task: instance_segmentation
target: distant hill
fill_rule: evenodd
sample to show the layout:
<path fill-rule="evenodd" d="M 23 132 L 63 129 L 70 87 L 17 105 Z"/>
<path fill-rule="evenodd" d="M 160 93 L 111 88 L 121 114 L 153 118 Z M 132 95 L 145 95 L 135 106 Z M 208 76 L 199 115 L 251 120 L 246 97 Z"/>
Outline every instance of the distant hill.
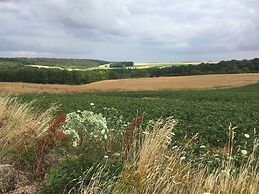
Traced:
<path fill-rule="evenodd" d="M 160 77 L 196 75 L 217 74 L 253 73 L 259 73 L 259 57 L 251 60 L 243 60 L 239 61 L 235 60 L 227 61 L 223 61 L 214 64 L 208 63 L 182 65 L 159 68 L 161 67 L 137 68 L 105 68 L 94 68 L 106 65 L 99 65 L 109 63 L 105 61 L 82 59 L 58 59 L 36 58 L 0 58 L 0 82 L 23 82 L 32 83 L 55 84 L 69 84 L 73 85 L 78 84 L 82 84 L 94 82 L 102 80 L 121 79 L 131 78 Z M 45 66 L 48 68 L 41 68 Z"/>
<path fill-rule="evenodd" d="M 72 68 L 92 68 L 97 67 L 104 64 L 108 63 L 107 61 L 88 59 L 78 59 L 52 58 L 28 58 L 18 57 L 16 58 L 0 58 L 0 65 L 8 65 L 12 66 L 21 65 L 32 65 L 51 66 L 68 68 L 74 69 Z"/>

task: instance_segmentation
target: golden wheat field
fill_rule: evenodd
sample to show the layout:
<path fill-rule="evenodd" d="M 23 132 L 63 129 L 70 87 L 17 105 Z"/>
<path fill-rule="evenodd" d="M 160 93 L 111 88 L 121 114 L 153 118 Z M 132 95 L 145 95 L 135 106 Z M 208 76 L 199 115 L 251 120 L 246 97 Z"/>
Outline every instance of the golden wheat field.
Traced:
<path fill-rule="evenodd" d="M 205 89 L 222 88 L 237 87 L 251 84 L 259 82 L 259 73 L 248 73 L 244 74 L 229 74 L 207 75 L 184 76 L 170 77 L 144 78 L 129 79 L 109 80 L 101 81 L 88 84 L 74 86 L 68 85 L 46 84 L 17 83 L 0 82 L 0 92 L 4 92 L 17 94 L 26 93 L 41 93 L 45 92 L 50 93 L 71 93 L 84 92 L 88 92 L 117 91 L 147 91 L 170 90 L 176 90 L 199 89 Z"/>

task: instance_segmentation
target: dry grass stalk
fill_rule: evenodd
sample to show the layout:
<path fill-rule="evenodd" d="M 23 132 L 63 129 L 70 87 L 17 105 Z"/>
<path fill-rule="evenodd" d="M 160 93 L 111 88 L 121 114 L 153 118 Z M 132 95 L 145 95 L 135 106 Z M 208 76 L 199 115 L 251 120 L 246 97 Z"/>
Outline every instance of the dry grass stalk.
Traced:
<path fill-rule="evenodd" d="M 0 97 L 0 162 L 2 162 L 6 159 L 7 153 L 11 150 L 16 148 L 26 140 L 36 138 L 40 136 L 48 130 L 49 123 L 53 120 L 54 115 L 56 112 L 57 107 L 54 106 L 43 112 L 38 112 L 33 108 L 32 103 L 22 103 L 18 102 L 15 98 L 2 94 Z"/>
<path fill-rule="evenodd" d="M 188 194 L 206 193 L 217 194 L 234 194 L 238 193 L 243 194 L 255 194 L 259 193 L 259 167 L 258 162 L 256 162 L 255 154 L 259 144 L 258 138 L 254 140 L 254 149 L 248 160 L 237 172 L 232 159 L 229 160 L 213 172 L 209 172 L 207 168 L 203 165 L 199 165 L 199 167 L 191 168 L 191 163 L 181 161 L 180 157 L 182 153 L 182 149 L 175 150 L 173 151 L 168 149 L 167 145 L 171 137 L 171 131 L 175 124 L 174 119 L 170 119 L 163 125 L 162 120 L 156 123 L 152 132 L 144 138 L 141 149 L 142 150 L 136 150 L 140 157 L 135 158 L 135 163 L 128 168 L 125 165 L 125 170 L 121 173 L 122 180 L 107 183 L 102 189 L 94 190 L 95 188 L 99 188 L 100 179 L 95 179 L 94 186 L 90 186 L 81 192 L 85 194 L 90 193 L 96 193 L 101 194 L 108 193 L 121 194 L 119 193 L 132 194 L 171 194 Z M 232 138 L 230 138 L 229 144 L 232 144 Z M 231 153 L 232 148 L 228 145 L 229 150 Z"/>

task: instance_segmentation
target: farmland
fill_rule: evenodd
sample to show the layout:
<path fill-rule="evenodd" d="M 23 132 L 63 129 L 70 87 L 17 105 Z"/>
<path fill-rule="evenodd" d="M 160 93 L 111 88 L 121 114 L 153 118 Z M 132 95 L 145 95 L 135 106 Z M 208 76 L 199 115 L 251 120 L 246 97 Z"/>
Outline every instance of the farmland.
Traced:
<path fill-rule="evenodd" d="M 259 194 L 259 35 L 259 0 L 213 1 L 176 1 L 100 0 L 89 1 L 48 0 L 44 1 L 0 0 L 0 194 Z"/>
<path fill-rule="evenodd" d="M 101 81 L 83 85 L 77 86 L 62 85 L 52 84 L 40 84 L 18 83 L 10 83 L 0 82 L 0 91 L 3 92 L 20 94 L 23 93 L 67 93 L 90 92 L 97 91 L 101 92 L 106 91 L 143 91 L 176 90 L 199 89 L 226 88 L 231 87 L 237 87 L 250 84 L 257 83 L 259 80 L 259 73 L 252 73 L 250 74 L 235 74 L 213 75 L 186 76 L 174 77 L 143 78 L 131 79 L 109 80 Z"/>
<path fill-rule="evenodd" d="M 229 186 L 234 188 L 238 194 L 242 187 L 236 187 L 234 182 L 242 180 L 244 185 L 249 181 L 257 193 L 258 188 L 251 177 L 258 177 L 257 171 L 253 171 L 255 163 L 253 158 L 258 156 L 258 152 L 254 149 L 258 138 L 257 130 L 259 125 L 258 117 L 259 101 L 259 82 L 245 86 L 223 89 L 186 90 L 164 91 L 99 92 L 64 94 L 50 94 L 46 93 L 13 95 L 9 98 L 0 94 L 0 119 L 2 123 L 0 127 L 1 155 L 0 159 L 2 163 L 7 161 L 11 164 L 15 160 L 15 168 L 26 172 L 30 172 L 32 181 L 40 181 L 40 193 L 65 193 L 72 189 L 79 192 L 82 188 L 86 194 L 93 184 L 97 184 L 108 190 L 101 193 L 106 193 L 111 189 L 119 190 L 111 193 L 127 193 L 138 193 L 139 188 L 152 191 L 151 185 L 155 182 L 161 191 L 164 187 L 163 184 L 170 185 L 168 181 L 162 182 L 160 176 L 170 180 L 173 175 L 176 181 L 185 180 L 175 185 L 171 185 L 169 190 L 176 189 L 178 194 L 188 190 L 192 193 L 203 193 L 207 191 L 220 191 L 224 188 L 218 185 L 230 179 L 223 173 L 230 170 L 232 182 L 228 182 Z M 128 145 L 140 145 L 140 151 L 136 146 L 132 156 Z M 209 189 L 206 185 L 209 177 L 215 179 Z M 153 181 L 146 185 L 138 180 Z M 106 172 L 96 179 L 98 171 Z M 153 173 L 164 172 L 165 169 L 171 169 L 162 175 Z M 253 175 L 243 177 L 243 171 Z M 148 180 L 151 175 L 159 178 Z M 5 129 L 9 129 L 12 133 L 5 133 Z M 201 185 L 197 188 L 193 190 L 193 185 Z M 103 183 L 113 185 L 104 187 Z M 109 182 L 110 177 L 116 182 Z M 18 101 L 11 99 L 15 96 Z M 244 193 L 251 193 L 249 189 Z M 50 123 L 55 114 L 55 119 Z M 92 183 L 91 179 L 98 182 Z M 224 179 L 216 179 L 220 176 Z M 199 183 L 192 181 L 196 179 Z M 37 136 L 33 134 L 42 134 Z M 191 180 L 191 183 L 185 182 Z M 150 170 L 154 168 L 158 170 Z"/>
<path fill-rule="evenodd" d="M 154 62 L 138 63 L 139 62 L 135 63 L 134 64 L 134 68 L 141 69 L 150 68 L 154 68 L 154 67 L 158 68 L 162 68 L 175 66 L 188 65 L 198 65 L 202 63 L 213 64 L 219 63 L 217 62 L 206 62 L 190 61 L 188 62 Z"/>
<path fill-rule="evenodd" d="M 118 69 L 111 70 L 73 71 L 26 67 L 18 71 L 10 66 L 11 71 L 7 68 L 2 73 L 4 80 L 17 81 L 16 77 L 33 83 L 4 82 L 0 83 L 0 108 L 0 162 L 7 165 L 0 165 L 0 177 L 6 177 L 0 185 L 0 189 L 5 192 L 10 190 L 9 174 L 2 173 L 8 171 L 16 175 L 18 184 L 10 188 L 23 187 L 33 193 L 95 193 L 96 189 L 101 189 L 100 194 L 112 193 L 116 194 L 127 193 L 131 194 L 146 193 L 154 193 L 154 185 L 159 193 L 167 194 L 174 190 L 178 193 L 229 193 L 231 192 L 250 194 L 259 192 L 259 167 L 257 162 L 259 141 L 257 129 L 259 128 L 259 89 L 258 58 L 251 61 L 249 68 L 242 66 L 249 61 L 235 61 L 212 65 L 208 64 L 178 66 L 174 68 Z M 63 83 L 80 84 L 85 83 L 86 79 L 89 84 L 77 85 L 66 85 Z M 34 84 L 36 83 L 62 83 L 60 84 Z M 193 73 L 204 74 L 210 75 L 192 75 Z M 249 185 L 245 190 L 242 185 Z M 25 175 L 22 181 L 18 178 Z M 165 74 L 169 77 L 160 77 Z M 23 77 L 19 77 L 23 71 Z M 241 183 L 237 187 L 236 182 Z"/>
<path fill-rule="evenodd" d="M 56 94 L 25 94 L 18 97 L 25 101 L 29 101 L 37 99 L 36 105 L 41 108 L 47 108 L 53 103 L 61 104 L 60 111 L 67 113 L 79 110 L 92 110 L 98 113 L 105 113 L 104 107 L 109 108 L 116 108 L 128 123 L 137 115 L 141 115 L 146 122 L 153 119 L 165 118 L 173 115 L 179 122 L 176 128 L 177 137 L 178 141 L 186 135 L 190 137 L 199 132 L 199 141 L 203 144 L 217 146 L 222 146 L 226 143 L 229 123 L 232 123 L 239 128 L 237 135 L 242 142 L 243 133 L 248 133 L 252 135 L 254 128 L 259 128 L 259 123 L 258 119 L 259 115 L 258 111 L 259 107 L 259 84 L 232 89 L 226 89 L 187 91 L 133 92 L 126 92 L 118 93 L 114 92 L 100 93 L 64 94 L 60 95 Z M 91 102 L 95 106 L 90 106 Z"/>
<path fill-rule="evenodd" d="M 170 64 L 143 65 L 139 65 L 140 68 L 135 68 L 132 62 L 112 62 L 111 65 L 115 68 L 107 68 L 106 66 L 107 62 L 95 60 L 95 61 L 68 60 L 54 59 L 53 60 L 42 58 L 44 59 L 38 59 L 24 58 L 23 60 L 14 58 L 4 58 L 2 62 L 0 61 L 0 82 L 23 82 L 28 83 L 51 84 L 57 84 L 80 85 L 105 80 L 107 80 L 137 78 L 147 78 L 160 77 L 181 76 L 198 75 L 219 74 L 229 74 L 252 73 L 259 73 L 259 59 L 257 58 L 249 60 L 241 60 L 221 61 L 218 63 L 207 63 L 195 64 L 181 63 L 172 65 Z M 46 65 L 34 64 L 35 61 L 39 63 L 42 61 L 46 63 L 49 61 L 50 60 L 50 68 L 46 68 Z M 83 68 L 85 66 L 84 71 L 76 66 L 81 64 Z M 64 63 L 67 67 L 65 69 L 60 65 Z M 97 69 L 95 63 L 99 64 Z M 73 68 L 68 66 L 73 64 Z M 89 67 L 93 65 L 93 68 Z"/>

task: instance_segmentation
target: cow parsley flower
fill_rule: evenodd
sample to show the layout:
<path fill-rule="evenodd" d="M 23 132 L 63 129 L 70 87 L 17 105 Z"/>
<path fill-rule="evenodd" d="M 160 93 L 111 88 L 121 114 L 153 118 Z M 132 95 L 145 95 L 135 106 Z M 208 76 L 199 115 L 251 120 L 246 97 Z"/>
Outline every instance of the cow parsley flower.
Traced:
<path fill-rule="evenodd" d="M 243 155 L 247 155 L 248 154 L 247 150 L 241 150 L 241 152 Z"/>
<path fill-rule="evenodd" d="M 94 106 L 94 103 L 90 103 L 91 106 Z"/>
<path fill-rule="evenodd" d="M 180 161 L 182 161 L 186 159 L 186 156 L 181 156 L 180 159 Z"/>
<path fill-rule="evenodd" d="M 250 138 L 250 135 L 249 134 L 245 134 L 243 135 L 247 138 Z"/>
<path fill-rule="evenodd" d="M 85 139 L 85 137 L 90 138 L 98 138 L 99 140 L 108 139 L 107 133 L 108 131 L 107 123 L 106 118 L 101 115 L 103 114 L 96 114 L 91 111 L 89 111 L 83 110 L 85 111 L 68 113 L 63 127 L 64 134 L 65 133 L 71 136 L 73 141 L 73 146 L 77 146 L 79 141 L 83 139 Z"/>
<path fill-rule="evenodd" d="M 117 152 L 112 155 L 114 156 L 120 156 L 121 154 Z"/>

